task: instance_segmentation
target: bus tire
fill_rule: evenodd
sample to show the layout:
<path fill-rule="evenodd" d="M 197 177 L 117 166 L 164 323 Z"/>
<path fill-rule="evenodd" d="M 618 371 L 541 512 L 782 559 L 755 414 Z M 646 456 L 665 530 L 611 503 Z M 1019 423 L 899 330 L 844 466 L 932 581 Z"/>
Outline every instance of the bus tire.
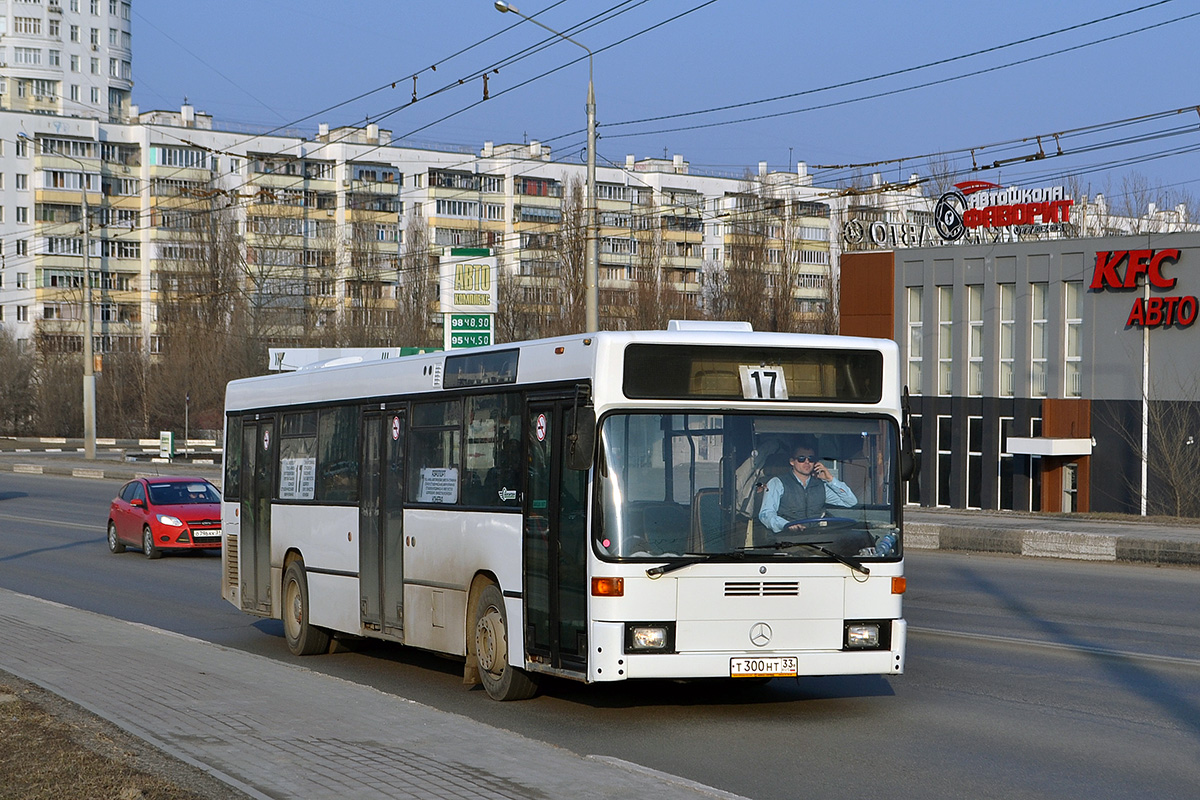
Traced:
<path fill-rule="evenodd" d="M 155 545 L 152 531 L 148 524 L 143 528 L 142 537 L 142 547 L 143 553 L 147 559 L 159 559 L 162 555 L 162 550 Z"/>
<path fill-rule="evenodd" d="M 116 554 L 124 553 L 127 547 L 119 540 L 114 522 L 110 521 L 108 524 L 107 535 L 108 546 L 111 553 Z"/>
<path fill-rule="evenodd" d="M 287 645 L 292 654 L 302 656 L 328 652 L 332 636 L 325 630 L 309 623 L 310 607 L 306 575 L 302 559 L 296 559 L 290 563 L 284 574 L 282 594 L 282 617 Z"/>
<path fill-rule="evenodd" d="M 508 628 L 503 595 L 497 586 L 489 583 L 479 593 L 476 599 L 473 616 L 473 654 L 477 660 L 480 681 L 491 698 L 500 701 L 523 700 L 531 697 L 537 692 L 537 683 L 534 676 L 524 670 L 510 665 L 508 655 Z"/>

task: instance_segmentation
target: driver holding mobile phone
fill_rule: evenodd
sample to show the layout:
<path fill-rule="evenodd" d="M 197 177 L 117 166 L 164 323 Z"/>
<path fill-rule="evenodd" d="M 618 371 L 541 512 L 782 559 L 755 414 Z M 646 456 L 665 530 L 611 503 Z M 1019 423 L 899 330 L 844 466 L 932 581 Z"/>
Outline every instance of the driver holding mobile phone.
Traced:
<path fill-rule="evenodd" d="M 804 531 L 805 525 L 793 521 L 821 517 L 827 505 L 846 508 L 856 505 L 858 501 L 852 490 L 845 483 L 834 478 L 825 466 L 815 458 L 815 441 L 803 438 L 793 449 L 789 463 L 792 471 L 786 476 L 772 478 L 767 484 L 758 520 L 776 534 L 786 529 L 792 532 Z"/>

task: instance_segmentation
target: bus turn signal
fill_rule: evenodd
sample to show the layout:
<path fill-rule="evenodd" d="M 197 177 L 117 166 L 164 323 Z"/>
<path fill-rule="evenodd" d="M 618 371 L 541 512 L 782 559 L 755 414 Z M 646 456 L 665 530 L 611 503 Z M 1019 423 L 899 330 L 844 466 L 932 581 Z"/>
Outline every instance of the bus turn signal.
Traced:
<path fill-rule="evenodd" d="M 623 578 L 619 577 L 593 577 L 591 592 L 593 596 L 600 596 L 619 597 L 623 596 Z"/>

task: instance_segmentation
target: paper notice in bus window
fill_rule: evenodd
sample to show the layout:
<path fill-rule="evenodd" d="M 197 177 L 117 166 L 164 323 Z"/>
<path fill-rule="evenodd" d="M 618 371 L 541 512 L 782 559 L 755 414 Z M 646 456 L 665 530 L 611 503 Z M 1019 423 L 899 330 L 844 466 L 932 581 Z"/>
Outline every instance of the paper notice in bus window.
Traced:
<path fill-rule="evenodd" d="M 280 463 L 280 479 L 279 498 L 285 500 L 310 500 L 314 498 L 315 490 L 316 458 L 281 458 Z"/>
<path fill-rule="evenodd" d="M 458 501 L 458 468 L 440 468 L 421 468 L 420 473 L 420 483 L 418 491 L 417 502 L 452 504 Z"/>

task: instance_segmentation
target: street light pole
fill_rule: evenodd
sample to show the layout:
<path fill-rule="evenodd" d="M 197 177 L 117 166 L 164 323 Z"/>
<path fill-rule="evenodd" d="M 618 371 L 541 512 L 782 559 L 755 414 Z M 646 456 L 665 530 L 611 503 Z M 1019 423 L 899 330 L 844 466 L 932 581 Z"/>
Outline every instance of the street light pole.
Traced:
<path fill-rule="evenodd" d="M 85 458 L 93 461 L 96 457 L 96 383 L 94 371 L 92 294 L 90 275 L 90 235 L 89 212 L 87 197 L 87 167 L 80 161 L 71 156 L 60 153 L 54 153 L 80 166 L 83 260 L 84 321 L 83 350 L 83 417 Z M 24 133 L 17 133 L 19 137 L 36 147 L 36 140 Z"/>
<path fill-rule="evenodd" d="M 586 221 L 587 229 L 585 251 L 585 332 L 599 331 L 598 306 L 598 269 L 597 260 L 598 238 L 595 176 L 596 160 L 596 120 L 593 75 L 593 55 L 590 49 L 566 35 L 521 12 L 514 6 L 502 0 L 496 0 L 494 6 L 501 13 L 512 13 L 587 51 L 589 66 L 589 78 L 586 110 L 587 116 L 587 162 L 586 185 L 587 198 Z"/>

